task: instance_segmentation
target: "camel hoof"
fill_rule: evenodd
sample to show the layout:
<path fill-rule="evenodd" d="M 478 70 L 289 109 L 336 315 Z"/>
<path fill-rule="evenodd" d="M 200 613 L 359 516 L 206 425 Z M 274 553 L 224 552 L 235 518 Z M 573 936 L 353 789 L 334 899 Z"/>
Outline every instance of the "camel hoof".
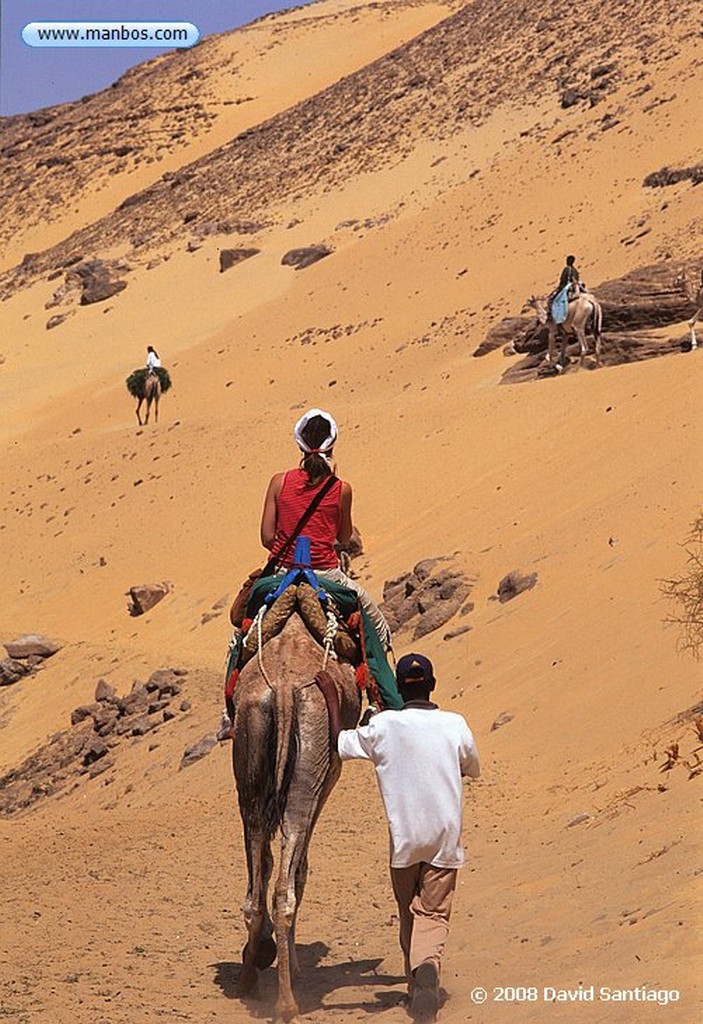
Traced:
<path fill-rule="evenodd" d="M 273 964 L 276 958 L 277 952 L 276 942 L 272 936 L 260 940 L 254 959 L 255 966 L 260 970 L 265 970 Z M 245 964 L 248 954 L 249 945 L 248 941 L 242 951 L 242 960 Z"/>

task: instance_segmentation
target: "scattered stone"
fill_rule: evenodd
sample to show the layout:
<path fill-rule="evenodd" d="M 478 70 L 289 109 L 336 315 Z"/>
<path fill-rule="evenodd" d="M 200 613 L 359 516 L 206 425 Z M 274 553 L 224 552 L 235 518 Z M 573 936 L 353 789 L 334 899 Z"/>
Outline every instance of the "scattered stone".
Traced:
<path fill-rule="evenodd" d="M 73 310 L 65 313 L 52 315 L 46 323 L 46 330 L 51 330 L 65 322 L 73 314 Z"/>
<path fill-rule="evenodd" d="M 567 828 L 573 827 L 591 819 L 591 814 L 587 812 L 584 812 L 571 819 L 565 826 Z"/>
<path fill-rule="evenodd" d="M 92 719 L 93 715 L 98 713 L 101 709 L 101 705 L 96 703 L 89 705 L 83 705 L 75 708 L 71 714 L 70 720 L 72 725 L 77 725 L 87 719 Z"/>
<path fill-rule="evenodd" d="M 443 640 L 451 640 L 472 630 L 472 627 L 468 625 L 464 625 L 456 628 L 443 635 Z"/>
<path fill-rule="evenodd" d="M 170 592 L 169 584 L 165 583 L 147 584 L 131 587 L 129 593 L 132 600 L 131 613 L 134 616 L 142 615 L 153 608 L 157 604 Z"/>
<path fill-rule="evenodd" d="M 50 657 L 61 649 L 61 645 L 39 634 L 25 634 L 8 643 L 4 644 L 9 657 L 15 659 L 24 659 L 34 655 L 44 658 Z"/>
<path fill-rule="evenodd" d="M 500 582 L 497 589 L 497 596 L 500 603 L 506 603 L 525 591 L 533 588 L 538 581 L 538 573 L 533 573 L 526 575 L 522 575 L 517 572 L 511 572 L 504 577 Z"/>
<path fill-rule="evenodd" d="M 134 720 L 131 727 L 131 734 L 134 736 L 142 736 L 153 730 L 158 724 L 157 720 L 146 715 L 143 715 Z"/>
<path fill-rule="evenodd" d="M 95 692 L 95 700 L 98 702 L 109 701 L 113 701 L 116 696 L 115 688 L 104 679 L 100 679 L 97 684 Z"/>
<path fill-rule="evenodd" d="M 176 681 L 180 674 L 176 670 L 168 669 L 162 669 L 152 673 L 146 685 L 146 689 L 152 692 L 157 689 L 161 695 L 168 694 L 173 696 L 180 693 L 180 684 Z"/>
<path fill-rule="evenodd" d="M 105 757 L 90 765 L 88 774 L 91 779 L 101 774 L 110 768 L 114 766 L 114 761 L 109 757 Z"/>
<path fill-rule="evenodd" d="M 100 739 L 94 739 L 84 748 L 83 759 L 84 766 L 88 766 L 94 762 L 107 755 L 109 747 Z"/>
<path fill-rule="evenodd" d="M 98 735 L 102 737 L 110 735 L 114 730 L 118 720 L 119 714 L 117 706 L 105 705 L 92 715 L 95 730 Z"/>
<path fill-rule="evenodd" d="M 185 700 L 181 702 L 179 709 L 182 712 L 187 712 L 191 710 L 192 706 L 191 701 Z"/>
<path fill-rule="evenodd" d="M 579 103 L 584 97 L 576 90 L 572 88 L 565 90 L 561 96 L 560 103 L 562 109 L 567 109 Z"/>
<path fill-rule="evenodd" d="M 30 671 L 29 667 L 25 662 L 10 658 L 0 661 L 0 687 L 11 685 L 20 679 Z"/>
<path fill-rule="evenodd" d="M 220 251 L 219 261 L 221 273 L 242 262 L 260 253 L 261 250 L 256 248 L 238 248 L 236 249 L 224 249 Z"/>
<path fill-rule="evenodd" d="M 206 756 L 218 745 L 216 734 L 212 733 L 208 733 L 195 743 L 186 748 L 180 763 L 179 770 L 187 767 Z"/>
<path fill-rule="evenodd" d="M 281 261 L 282 265 L 293 266 L 297 270 L 304 269 L 316 262 L 332 254 L 333 250 L 325 246 L 320 245 L 294 249 L 289 251 L 283 256 Z"/>
<path fill-rule="evenodd" d="M 513 720 L 513 713 L 505 711 L 498 715 L 498 716 L 493 722 L 490 728 L 490 731 L 495 731 L 503 726 Z"/>

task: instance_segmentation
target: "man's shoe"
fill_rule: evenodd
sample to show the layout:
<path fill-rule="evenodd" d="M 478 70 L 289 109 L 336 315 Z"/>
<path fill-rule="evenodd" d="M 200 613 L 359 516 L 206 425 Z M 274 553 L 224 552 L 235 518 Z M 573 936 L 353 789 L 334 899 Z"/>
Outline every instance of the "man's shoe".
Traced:
<path fill-rule="evenodd" d="M 434 962 L 429 960 L 422 962 L 413 973 L 414 983 L 410 1011 L 411 1016 L 418 1022 L 435 1022 L 440 1003 L 439 982 L 438 968 Z"/>

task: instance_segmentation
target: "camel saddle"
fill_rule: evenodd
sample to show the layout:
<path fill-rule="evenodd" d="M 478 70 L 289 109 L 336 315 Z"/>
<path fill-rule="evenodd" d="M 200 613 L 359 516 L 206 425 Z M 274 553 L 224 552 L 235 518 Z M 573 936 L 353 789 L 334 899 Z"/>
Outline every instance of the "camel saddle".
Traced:
<path fill-rule="evenodd" d="M 263 647 L 271 639 L 280 633 L 293 612 L 297 610 L 311 634 L 323 646 L 329 626 L 328 619 L 316 591 L 311 584 L 306 581 L 288 586 L 273 602 L 265 613 L 261 622 L 261 640 Z M 359 659 L 359 648 L 341 614 L 331 600 L 327 598 L 326 603 L 336 619 L 336 631 L 332 642 L 335 653 L 351 663 Z M 255 627 L 250 629 L 242 644 L 240 659 L 240 667 L 256 653 L 259 641 L 258 629 Z"/>

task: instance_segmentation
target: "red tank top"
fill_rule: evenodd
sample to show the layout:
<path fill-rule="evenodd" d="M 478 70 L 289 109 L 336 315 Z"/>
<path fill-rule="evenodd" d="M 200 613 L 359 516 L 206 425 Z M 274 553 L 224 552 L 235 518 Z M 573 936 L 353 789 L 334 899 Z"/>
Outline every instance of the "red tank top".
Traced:
<path fill-rule="evenodd" d="M 334 546 L 341 520 L 341 494 L 342 482 L 338 480 L 332 486 L 306 523 L 301 533 L 311 539 L 311 560 L 313 568 L 338 568 L 339 562 Z M 277 521 L 276 536 L 271 554 L 276 553 L 294 530 L 303 514 L 326 480 L 315 487 L 307 486 L 308 476 L 302 469 L 296 468 L 285 473 L 282 488 L 277 500 Z M 282 561 L 283 566 L 289 566 L 293 563 L 294 544 Z"/>

